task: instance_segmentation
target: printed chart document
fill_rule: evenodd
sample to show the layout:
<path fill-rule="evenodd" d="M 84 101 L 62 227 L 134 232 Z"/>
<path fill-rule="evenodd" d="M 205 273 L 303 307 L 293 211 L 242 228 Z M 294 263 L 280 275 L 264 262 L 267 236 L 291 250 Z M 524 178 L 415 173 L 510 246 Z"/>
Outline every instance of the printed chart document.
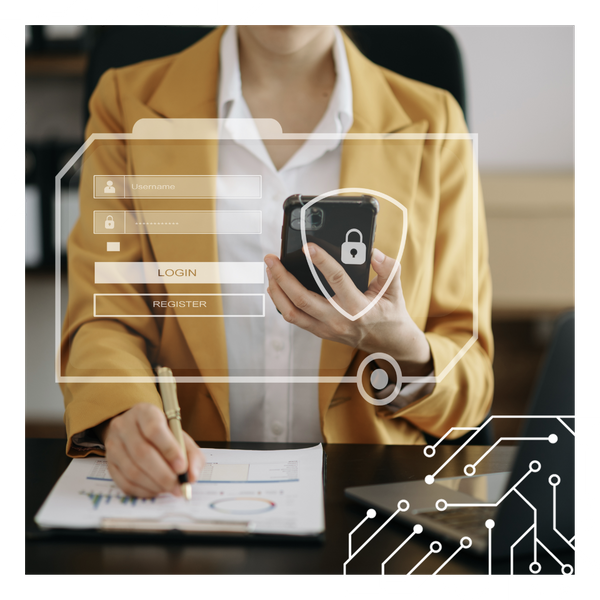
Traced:
<path fill-rule="evenodd" d="M 125 495 L 111 480 L 105 458 L 97 457 L 74 459 L 56 484 L 34 519 L 42 529 L 112 529 L 128 531 L 161 531 L 175 529 L 192 532 L 250 533 L 305 536 L 316 536 L 324 532 L 323 465 L 323 450 L 320 444 L 314 448 L 268 451 L 255 451 L 201 448 L 207 461 L 198 481 L 192 483 L 192 501 L 166 493 L 152 499 L 142 499 Z"/>

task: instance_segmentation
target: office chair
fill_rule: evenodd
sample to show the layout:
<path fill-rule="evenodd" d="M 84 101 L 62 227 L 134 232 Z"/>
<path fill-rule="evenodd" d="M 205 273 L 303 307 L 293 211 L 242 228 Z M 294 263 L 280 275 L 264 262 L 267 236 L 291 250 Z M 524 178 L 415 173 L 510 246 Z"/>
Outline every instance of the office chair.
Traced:
<path fill-rule="evenodd" d="M 457 42 L 451 33 L 442 27 L 438 26 L 356 25 L 342 27 L 363 54 L 373 62 L 399 74 L 449 91 L 455 98 L 461 107 L 466 118 L 467 111 L 465 81 L 461 54 Z"/>
<path fill-rule="evenodd" d="M 85 78 L 84 101 L 84 123 L 88 122 L 89 114 L 88 105 L 89 99 L 103 73 L 108 69 L 121 67 L 177 53 L 194 44 L 215 28 L 210 26 L 102 26 L 94 28 L 91 38 L 89 60 Z"/>
<path fill-rule="evenodd" d="M 466 115 L 466 97 L 464 75 L 460 51 L 457 43 L 450 32 L 440 26 L 350 25 L 342 28 L 365 56 L 377 64 L 405 76 L 446 90 L 452 93 Z M 107 69 L 120 67 L 179 52 L 197 42 L 214 28 L 205 26 L 101 26 L 93 31 L 88 67 L 85 79 L 85 123 L 89 118 L 88 101 L 101 76 Z M 487 429 L 479 434 L 474 443 L 488 445 L 492 443 L 492 432 Z M 446 440 L 442 443 L 459 444 L 463 438 L 455 440 Z M 426 435 L 429 444 L 438 440 Z"/>

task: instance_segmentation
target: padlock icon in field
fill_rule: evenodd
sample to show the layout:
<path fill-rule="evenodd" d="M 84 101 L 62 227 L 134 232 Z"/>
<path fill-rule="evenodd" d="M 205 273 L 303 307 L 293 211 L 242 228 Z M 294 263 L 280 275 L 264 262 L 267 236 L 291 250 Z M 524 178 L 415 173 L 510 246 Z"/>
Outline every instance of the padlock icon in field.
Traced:
<path fill-rule="evenodd" d="M 363 235 L 358 229 L 352 228 L 346 234 L 345 241 L 341 247 L 341 260 L 343 264 L 358 265 L 362 265 L 366 260 L 366 246 L 363 242 Z M 359 237 L 359 241 L 349 241 L 349 236 L 353 233 L 357 233 Z"/>
<path fill-rule="evenodd" d="M 114 229 L 115 223 L 113 218 L 112 215 L 108 215 L 106 218 L 105 223 L 105 229 Z"/>

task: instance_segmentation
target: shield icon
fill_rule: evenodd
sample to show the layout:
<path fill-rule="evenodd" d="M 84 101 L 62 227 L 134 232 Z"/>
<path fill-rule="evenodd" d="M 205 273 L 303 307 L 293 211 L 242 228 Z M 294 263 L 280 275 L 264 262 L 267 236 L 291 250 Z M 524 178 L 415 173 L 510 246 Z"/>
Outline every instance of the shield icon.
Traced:
<path fill-rule="evenodd" d="M 304 253 L 311 272 L 319 288 L 324 296 L 337 311 L 351 321 L 355 321 L 370 311 L 384 295 L 396 274 L 400 265 L 400 261 L 403 253 L 406 241 L 408 224 L 408 212 L 406 207 L 388 195 L 370 189 L 362 188 L 342 188 L 319 195 L 303 206 L 301 210 L 300 223 L 300 229 L 303 246 L 307 245 L 306 228 L 305 222 L 307 210 L 316 203 L 328 197 L 345 193 L 362 194 L 370 195 L 390 202 L 401 210 L 403 215 L 402 235 L 396 262 L 391 275 L 377 295 L 368 305 L 355 315 L 351 315 L 335 302 L 322 283 L 318 275 L 309 253 Z"/>

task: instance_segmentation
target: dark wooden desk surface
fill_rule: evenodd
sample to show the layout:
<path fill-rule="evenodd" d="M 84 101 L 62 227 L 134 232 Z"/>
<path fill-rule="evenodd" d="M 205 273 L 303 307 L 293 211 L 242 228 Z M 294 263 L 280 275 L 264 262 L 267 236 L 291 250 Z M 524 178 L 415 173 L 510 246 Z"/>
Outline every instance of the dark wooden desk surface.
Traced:
<path fill-rule="evenodd" d="M 64 455 L 65 440 L 27 439 L 26 444 L 26 574 L 343 574 L 343 563 L 348 559 L 348 534 L 365 516 L 367 510 L 344 497 L 346 487 L 419 479 L 437 469 L 456 448 L 451 446 L 440 446 L 434 458 L 425 458 L 422 446 L 401 446 L 326 444 L 327 470 L 325 495 L 326 535 L 323 543 L 292 542 L 288 543 L 194 539 L 177 540 L 146 539 L 116 540 L 106 536 L 94 539 L 78 538 L 63 538 L 41 534 L 32 519 L 70 460 Z M 392 521 L 348 565 L 347 574 L 380 574 L 381 564 L 410 534 L 413 529 Z M 386 564 L 386 574 L 404 574 L 411 570 L 428 552 L 432 538 L 423 533 L 415 537 Z M 447 574 L 487 574 L 487 560 L 461 551 L 440 573 Z M 496 472 L 509 469 L 515 447 L 499 446 L 480 463 L 477 472 Z M 475 462 L 487 448 L 473 445 L 464 449 L 439 476 L 461 476 L 464 465 Z M 429 557 L 415 573 L 432 574 L 457 548 L 445 543 L 442 551 Z M 353 536 L 353 548 L 357 548 L 386 520 L 383 514 L 364 524 Z M 279 449 L 307 446 L 298 444 L 227 444 L 209 443 L 210 447 L 224 447 L 254 449 Z"/>

